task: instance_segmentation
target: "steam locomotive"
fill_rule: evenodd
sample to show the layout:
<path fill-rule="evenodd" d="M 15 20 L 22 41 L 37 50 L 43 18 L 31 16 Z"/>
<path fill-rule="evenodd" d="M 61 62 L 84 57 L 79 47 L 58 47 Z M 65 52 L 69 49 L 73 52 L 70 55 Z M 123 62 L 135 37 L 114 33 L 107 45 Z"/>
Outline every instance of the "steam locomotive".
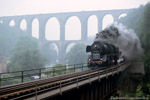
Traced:
<path fill-rule="evenodd" d="M 119 50 L 119 48 L 111 44 L 105 43 L 107 42 L 98 41 L 94 41 L 94 42 L 91 46 L 87 46 L 86 48 L 86 52 L 91 52 L 91 55 L 89 55 L 88 60 L 88 67 L 90 68 L 99 67 L 111 65 L 117 64 L 119 62 L 117 62 L 121 53 Z"/>

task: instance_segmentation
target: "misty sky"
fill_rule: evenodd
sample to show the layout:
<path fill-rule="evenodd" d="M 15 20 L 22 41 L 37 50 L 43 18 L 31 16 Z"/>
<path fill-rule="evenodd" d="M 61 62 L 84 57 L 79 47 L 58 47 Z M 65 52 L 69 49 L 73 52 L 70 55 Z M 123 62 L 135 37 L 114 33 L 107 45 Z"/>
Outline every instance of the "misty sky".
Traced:
<path fill-rule="evenodd" d="M 140 6 L 140 5 L 144 5 L 148 2 L 150 1 L 150 0 L 0 0 L 0 17 L 5 16 L 25 15 L 32 14 L 51 13 L 68 12 L 85 11 L 102 10 L 119 9 L 123 9 L 136 8 Z M 81 28 L 77 26 L 81 26 L 79 20 L 75 17 L 72 18 L 72 22 L 70 21 L 67 25 L 66 34 L 68 34 L 66 38 L 67 39 L 72 39 L 76 40 L 77 39 L 81 39 Z M 53 18 L 50 22 L 47 27 L 46 34 L 47 37 L 45 38 L 52 40 L 59 40 L 59 24 L 55 18 Z M 97 20 L 95 16 L 91 16 L 90 20 L 89 18 L 88 34 L 90 34 L 89 36 L 95 35 L 98 31 L 98 25 Z M 38 38 L 38 31 L 39 33 L 38 26 L 38 21 L 35 19 L 33 22 L 34 25 L 32 27 L 32 34 L 33 36 Z M 109 15 L 105 18 L 103 19 L 105 23 L 103 23 L 103 29 L 109 24 L 113 22 L 113 20 L 111 16 Z M 23 24 L 21 24 L 21 27 L 23 30 L 27 28 L 26 23 L 23 19 Z M 72 27 L 71 25 L 72 24 L 69 24 L 73 22 L 74 23 Z M 54 34 L 49 34 L 51 33 L 56 33 Z M 78 33 L 80 34 L 75 34 Z"/>
<path fill-rule="evenodd" d="M 0 16 L 8 16 L 19 15 L 32 14 L 47 13 L 64 12 L 84 11 L 95 10 L 112 9 L 119 9 L 132 8 L 136 8 L 140 6 L 138 5 L 145 4 L 150 0 L 0 0 Z"/>
<path fill-rule="evenodd" d="M 118 9 L 123 9 L 136 8 L 140 6 L 140 5 L 144 5 L 148 2 L 150 1 L 150 0 L 0 0 L 0 16 L 6 16 L 25 15 L 32 14 L 51 13 L 67 12 L 86 11 L 103 10 Z M 68 40 L 76 40 L 81 39 L 81 26 L 80 22 L 77 17 L 72 17 L 72 19 L 66 23 L 66 28 L 65 39 Z M 60 39 L 59 23 L 56 18 L 52 18 L 52 20 L 48 21 L 46 28 L 46 39 L 51 40 L 58 40 Z M 88 26 L 88 36 L 90 36 L 95 35 L 98 31 L 98 26 L 97 19 L 95 16 L 91 16 L 88 21 L 89 25 Z M 32 36 L 36 37 L 37 38 L 39 37 L 38 32 L 39 34 L 38 24 L 38 20 L 35 19 L 32 24 Z M 103 30 L 108 24 L 113 23 L 113 19 L 111 15 L 107 15 L 109 16 L 104 17 L 103 22 Z M 22 25 L 21 23 L 21 27 L 24 31 L 25 30 L 27 26 L 25 21 L 23 21 Z M 10 22 L 12 25 L 13 26 L 14 22 Z M 51 33 L 55 33 L 56 34 L 51 34 Z"/>

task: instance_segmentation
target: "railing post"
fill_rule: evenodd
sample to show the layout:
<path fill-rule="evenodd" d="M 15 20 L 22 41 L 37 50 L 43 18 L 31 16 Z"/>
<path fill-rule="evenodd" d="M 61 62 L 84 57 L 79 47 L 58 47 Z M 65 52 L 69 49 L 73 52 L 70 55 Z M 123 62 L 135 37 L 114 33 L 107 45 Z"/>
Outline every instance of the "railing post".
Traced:
<path fill-rule="evenodd" d="M 39 69 L 39 79 L 41 79 L 41 69 Z"/>
<path fill-rule="evenodd" d="M 75 71 L 75 64 L 74 66 L 74 73 Z"/>
<path fill-rule="evenodd" d="M 114 67 L 112 70 L 112 76 L 114 76 Z"/>
<path fill-rule="evenodd" d="M 106 77 L 107 79 L 107 68 L 105 68 Z"/>
<path fill-rule="evenodd" d="M 1 86 L 1 72 L 0 74 L 0 88 Z"/>
<path fill-rule="evenodd" d="M 78 73 L 77 76 L 77 87 L 79 90 L 78 81 Z"/>
<path fill-rule="evenodd" d="M 117 74 L 119 74 L 119 66 L 117 66 Z"/>
<path fill-rule="evenodd" d="M 121 73 L 122 71 L 122 67 L 121 65 L 119 69 L 120 71 Z"/>
<path fill-rule="evenodd" d="M 101 81 L 100 72 L 99 70 L 98 72 L 98 81 L 100 82 Z"/>
<path fill-rule="evenodd" d="M 22 84 L 24 80 L 23 71 L 21 71 L 22 77 Z"/>
<path fill-rule="evenodd" d="M 60 81 L 60 95 L 62 95 L 61 84 L 61 78 Z"/>
<path fill-rule="evenodd" d="M 53 77 L 54 75 L 54 66 L 53 68 Z"/>
<path fill-rule="evenodd" d="M 67 74 L 67 66 L 65 64 L 65 74 Z"/>
<path fill-rule="evenodd" d="M 36 84 L 35 88 L 36 92 L 35 96 L 36 94 L 35 99 L 36 100 L 37 100 L 37 82 Z"/>
<path fill-rule="evenodd" d="M 89 84 L 91 84 L 90 75 L 89 73 Z"/>

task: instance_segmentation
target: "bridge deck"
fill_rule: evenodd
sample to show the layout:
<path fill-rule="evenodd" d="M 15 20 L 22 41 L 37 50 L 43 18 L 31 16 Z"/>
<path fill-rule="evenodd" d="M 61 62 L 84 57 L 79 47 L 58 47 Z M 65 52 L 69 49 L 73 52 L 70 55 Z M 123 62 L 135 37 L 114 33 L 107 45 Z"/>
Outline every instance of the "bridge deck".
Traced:
<path fill-rule="evenodd" d="M 126 68 L 131 64 L 129 63 L 124 63 L 118 66 L 119 65 L 117 65 L 105 68 L 101 68 L 97 69 L 84 71 L 82 72 L 78 72 L 66 75 L 54 77 L 52 78 L 36 80 L 35 81 L 18 84 L 9 86 L 3 87 L 0 88 L 0 96 L 1 100 L 10 98 L 14 98 L 18 99 L 24 97 L 28 97 L 28 96 L 30 97 L 25 99 L 27 100 L 32 100 L 36 98 L 37 100 L 40 99 L 55 95 L 60 94 L 61 94 L 64 92 L 74 88 L 78 88 L 83 85 L 88 84 L 89 84 L 94 81 L 99 80 L 99 82 L 102 78 L 109 77 L 110 75 L 114 76 L 113 75 L 123 71 Z"/>

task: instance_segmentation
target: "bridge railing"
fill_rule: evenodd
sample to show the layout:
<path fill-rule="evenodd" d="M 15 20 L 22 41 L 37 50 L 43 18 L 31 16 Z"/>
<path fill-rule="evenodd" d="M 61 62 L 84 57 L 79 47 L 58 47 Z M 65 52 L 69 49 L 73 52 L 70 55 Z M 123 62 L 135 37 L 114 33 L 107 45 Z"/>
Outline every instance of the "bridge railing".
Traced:
<path fill-rule="evenodd" d="M 18 83 L 22 83 L 27 81 L 31 81 L 32 80 L 45 78 L 52 77 L 60 75 L 67 74 L 71 73 L 84 71 L 88 69 L 87 64 L 76 64 L 74 65 L 63 65 L 55 67 L 44 68 L 32 69 L 28 70 L 16 71 L 12 72 L 0 73 L 0 87 L 2 86 L 15 84 Z"/>
<path fill-rule="evenodd" d="M 54 92 L 56 93 L 52 94 L 51 93 L 47 96 L 53 96 L 53 95 L 57 94 L 61 94 L 66 91 L 65 86 L 67 86 L 68 90 L 72 89 L 73 88 L 79 88 L 79 87 L 84 85 L 85 84 L 90 84 L 94 81 L 101 81 L 101 79 L 106 78 L 106 80 L 109 76 L 113 76 L 118 74 L 123 70 L 125 70 L 121 68 L 123 67 L 128 68 L 126 67 L 130 65 L 129 63 L 121 63 L 121 64 L 104 67 L 96 68 L 92 70 L 88 70 L 83 72 L 79 72 L 70 74 L 62 75 L 56 77 L 48 78 L 43 79 L 34 81 L 26 82 L 25 82 L 21 84 L 16 84 L 12 86 L 13 85 L 8 86 L 0 87 L 0 99 L 6 98 L 8 99 L 12 97 L 13 99 L 14 100 L 20 100 L 25 97 L 34 96 L 29 99 L 37 99 L 37 96 L 41 93 L 42 93 L 55 90 L 59 90 Z M 75 65 L 75 67 L 69 67 L 64 70 L 64 67 L 63 70 L 62 68 L 63 72 L 67 73 L 67 69 L 70 68 L 71 68 L 72 71 L 76 72 L 76 69 L 78 69 L 78 71 L 86 70 L 87 69 L 86 65 L 82 64 L 80 65 Z M 106 87 L 108 89 L 107 92 L 102 90 L 102 92 L 104 92 L 102 97 L 108 96 L 105 94 L 113 93 L 111 92 L 117 89 L 116 85 L 113 86 L 109 89 Z M 106 84 L 109 85 L 108 87 L 110 87 L 110 85 L 111 84 Z M 71 85 L 73 86 L 68 86 Z M 44 95 L 46 96 L 48 95 Z"/>

